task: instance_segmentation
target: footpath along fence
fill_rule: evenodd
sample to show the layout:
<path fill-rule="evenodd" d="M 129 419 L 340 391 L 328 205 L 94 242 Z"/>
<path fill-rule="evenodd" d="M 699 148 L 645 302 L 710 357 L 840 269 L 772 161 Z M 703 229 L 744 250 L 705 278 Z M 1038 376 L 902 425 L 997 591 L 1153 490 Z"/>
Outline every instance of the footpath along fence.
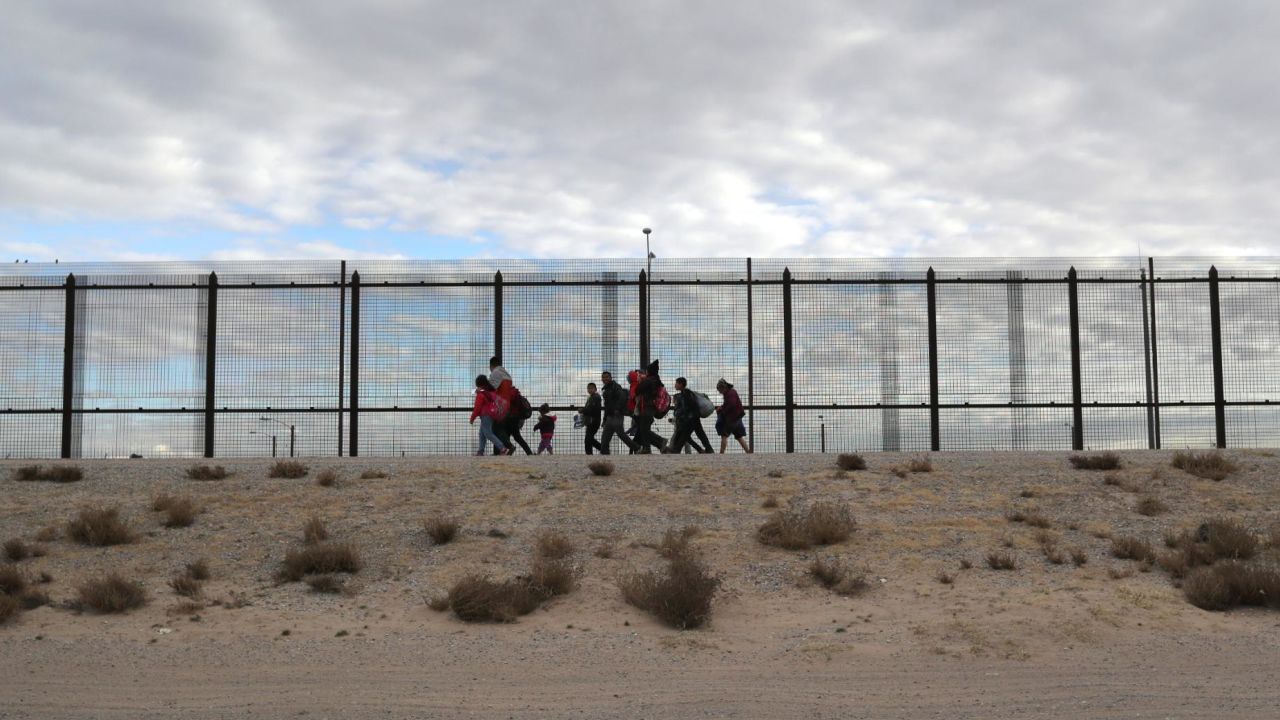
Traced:
<path fill-rule="evenodd" d="M 680 374 L 709 395 L 720 376 L 735 384 L 748 408 L 751 443 L 762 452 L 1248 447 L 1280 445 L 1280 261 L 1273 259 L 1125 259 L 658 259 L 648 275 L 643 260 L 557 261 L 413 261 L 0 265 L 0 457 L 59 457 L 319 455 L 408 455 L 468 452 L 475 440 L 469 417 L 472 380 L 497 353 L 533 403 L 549 402 L 560 415 L 557 451 L 581 452 L 581 436 L 567 420 L 604 368 L 618 376 L 657 357 L 668 385 Z"/>

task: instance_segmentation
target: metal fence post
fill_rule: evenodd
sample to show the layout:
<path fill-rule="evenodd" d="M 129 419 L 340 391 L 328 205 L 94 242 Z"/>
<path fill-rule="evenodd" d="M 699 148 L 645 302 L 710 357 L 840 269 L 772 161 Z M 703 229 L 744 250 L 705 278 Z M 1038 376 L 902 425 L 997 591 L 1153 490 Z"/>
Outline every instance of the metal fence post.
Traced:
<path fill-rule="evenodd" d="M 793 368 L 792 309 L 792 279 L 789 268 L 784 268 L 783 275 L 784 366 L 785 378 L 784 382 L 785 402 L 785 452 L 791 453 L 795 452 L 794 441 L 794 401 Z"/>
<path fill-rule="evenodd" d="M 1148 443 L 1149 449 L 1156 449 L 1153 396 L 1151 353 L 1150 324 L 1148 313 L 1147 279 L 1146 270 L 1140 270 L 1140 289 L 1143 326 L 1144 360 L 1144 370 Z"/>
<path fill-rule="evenodd" d="M 358 271 L 352 273 L 351 280 L 351 328 L 350 351 L 350 395 L 349 402 L 350 412 L 348 449 L 350 457 L 358 457 L 359 383 L 360 295 L 360 277 Z"/>
<path fill-rule="evenodd" d="M 71 458 L 72 444 L 72 414 L 74 387 L 75 339 L 76 307 L 76 280 L 74 274 L 68 274 L 65 283 L 65 315 L 62 390 L 61 439 L 60 458 Z"/>
<path fill-rule="evenodd" d="M 339 301 L 339 377 L 337 425 L 338 436 L 337 441 L 337 456 L 342 458 L 344 450 L 344 422 L 343 418 L 344 408 L 345 373 L 346 325 L 346 260 L 341 260 L 340 265 Z"/>
<path fill-rule="evenodd" d="M 218 280 L 215 272 L 211 272 L 208 279 L 206 336 L 204 434 L 204 458 L 214 458 L 215 436 L 215 410 L 217 311 Z"/>
<path fill-rule="evenodd" d="M 940 425 L 937 324 L 936 275 L 935 270 L 931 266 L 927 272 L 927 307 L 928 329 L 929 367 L 930 438 L 931 451 L 940 451 Z"/>
<path fill-rule="evenodd" d="M 754 442 L 754 385 L 753 320 L 753 285 L 752 258 L 746 258 L 747 305 L 747 379 L 748 447 L 754 452 L 755 447 Z"/>
<path fill-rule="evenodd" d="M 1154 424 L 1154 449 L 1160 449 L 1162 445 L 1161 432 L 1158 351 L 1157 330 L 1156 281 L 1153 258 L 1148 256 L 1148 266 L 1150 305 L 1151 356 L 1152 404 Z"/>
<path fill-rule="evenodd" d="M 1226 448 L 1224 381 L 1219 292 L 1219 275 L 1215 266 L 1211 266 L 1209 273 L 1209 293 L 1211 324 L 1213 369 L 1216 448 Z"/>
<path fill-rule="evenodd" d="M 648 303 L 648 278 L 646 273 L 643 269 L 639 275 L 638 295 L 639 305 L 639 321 L 641 368 L 647 368 L 650 362 Z"/>
<path fill-rule="evenodd" d="M 1067 278 L 1069 307 L 1072 395 L 1072 449 L 1077 450 L 1084 450 L 1083 429 L 1081 367 L 1081 357 L 1078 302 L 1077 272 L 1073 265 L 1069 270 Z"/>
<path fill-rule="evenodd" d="M 495 356 L 501 361 L 503 357 L 503 280 L 502 275 L 499 270 L 494 276 L 494 336 L 493 343 Z"/>

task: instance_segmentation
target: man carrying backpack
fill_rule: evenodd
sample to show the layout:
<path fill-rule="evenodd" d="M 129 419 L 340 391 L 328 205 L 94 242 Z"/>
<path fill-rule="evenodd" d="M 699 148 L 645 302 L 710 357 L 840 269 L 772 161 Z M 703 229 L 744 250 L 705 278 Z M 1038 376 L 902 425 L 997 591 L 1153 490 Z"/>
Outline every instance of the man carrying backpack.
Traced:
<path fill-rule="evenodd" d="M 609 370 L 601 373 L 602 388 L 601 389 L 603 412 L 604 417 L 600 442 L 600 453 L 606 455 L 611 454 L 610 444 L 615 434 L 630 450 L 635 450 L 636 446 L 624 431 L 624 419 L 627 413 L 628 397 L 628 392 L 615 382 Z"/>
<path fill-rule="evenodd" d="M 695 392 L 688 388 L 687 380 L 683 377 L 678 377 L 675 382 L 676 393 L 672 399 L 672 411 L 675 422 L 675 432 L 668 446 L 667 452 L 675 454 L 682 451 L 686 444 L 700 453 L 712 453 L 710 441 L 701 424 L 703 407 L 710 404 L 710 400 L 704 395 Z M 701 446 L 690 438 L 694 433 L 700 438 Z"/>
<path fill-rule="evenodd" d="M 639 448 L 638 453 L 651 453 L 650 447 L 655 448 L 661 453 L 668 443 L 651 429 L 655 418 L 666 413 L 668 407 L 660 407 L 659 396 L 666 393 L 659 376 L 659 362 L 655 359 L 643 373 L 637 373 L 635 417 L 636 421 L 635 443 Z M 670 400 L 666 398 L 668 406 Z"/>

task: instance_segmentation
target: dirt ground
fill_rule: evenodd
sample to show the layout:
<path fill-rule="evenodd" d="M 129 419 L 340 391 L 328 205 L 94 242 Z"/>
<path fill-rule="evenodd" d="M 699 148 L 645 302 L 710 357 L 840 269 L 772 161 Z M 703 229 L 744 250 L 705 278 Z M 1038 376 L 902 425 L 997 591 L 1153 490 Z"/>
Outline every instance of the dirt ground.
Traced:
<path fill-rule="evenodd" d="M 583 456 L 546 458 L 306 459 L 308 478 L 267 479 L 267 460 L 220 461 L 233 475 L 222 481 L 189 481 L 190 461 L 82 461 L 86 480 L 67 484 L 15 481 L 16 461 L 0 462 L 0 542 L 14 537 L 42 546 L 46 554 L 16 564 L 33 579 L 44 572 L 51 603 L 0 625 L 0 718 L 338 718 L 700 718 L 1277 717 L 1280 695 L 1280 612 L 1255 609 L 1210 613 L 1188 604 L 1167 574 L 1110 556 L 1111 538 L 1134 535 L 1160 548 L 1162 536 L 1219 517 L 1238 519 L 1265 541 L 1280 521 L 1279 459 L 1268 451 L 1230 451 L 1240 470 L 1217 483 L 1169 467 L 1172 452 L 1122 452 L 1123 469 L 1107 472 L 1074 471 L 1063 453 L 934 453 L 931 472 L 905 473 L 911 455 L 867 454 L 868 470 L 840 473 L 832 455 L 614 457 L 615 474 L 592 477 Z M 512 577 L 528 566 L 533 539 L 546 528 L 564 532 L 578 548 L 579 588 L 509 625 L 471 625 L 425 605 L 465 574 Z M 620 599 L 619 575 L 663 564 L 653 547 L 667 528 L 699 527 L 692 545 L 724 583 L 707 628 L 672 630 Z M 302 523 L 320 516 L 336 539 L 355 543 L 366 563 L 346 595 L 321 595 L 273 577 L 285 552 L 300 546 Z M 848 504 L 858 524 L 849 541 L 795 552 L 760 545 L 754 531 L 773 511 L 760 506 L 769 495 L 802 506 L 821 500 Z M 34 538 L 87 506 L 116 506 L 139 535 L 135 543 L 102 548 Z M 69 610 L 79 584 L 110 570 L 140 582 L 150 595 L 148 606 L 123 615 Z M 837 558 L 865 573 L 871 589 L 855 598 L 838 596 L 811 581 L 806 570 L 815 557 Z M 176 570 L 195 558 L 207 559 L 213 574 L 198 605 L 184 606 L 166 584 Z M 203 510 L 191 528 L 165 528 L 150 505 L 157 494 L 190 496 Z M 439 513 L 461 521 L 459 539 L 436 547 L 422 531 L 422 519 Z M 1085 556 L 1084 566 L 1047 561 L 1044 543 Z M 985 559 L 993 550 L 1012 554 L 1016 570 L 992 570 Z M 1035 528 L 1008 519 L 1012 511 L 1041 514 L 1051 527 Z M 1137 501 L 1155 496 L 1169 509 L 1151 517 L 1135 512 Z M 314 477 L 325 468 L 337 472 L 337 487 L 318 487 Z M 1261 561 L 1276 562 L 1280 552 L 1270 547 Z M 387 478 L 359 478 L 375 468 Z"/>

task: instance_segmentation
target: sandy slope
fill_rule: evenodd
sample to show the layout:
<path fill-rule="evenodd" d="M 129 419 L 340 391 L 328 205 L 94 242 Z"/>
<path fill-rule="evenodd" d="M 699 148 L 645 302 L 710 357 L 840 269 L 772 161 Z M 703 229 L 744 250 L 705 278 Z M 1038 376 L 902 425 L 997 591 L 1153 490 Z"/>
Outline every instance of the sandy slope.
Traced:
<path fill-rule="evenodd" d="M 841 475 L 830 456 L 614 457 L 619 472 L 608 478 L 589 477 L 582 456 L 522 459 L 309 460 L 314 472 L 332 466 L 344 478 L 339 488 L 318 488 L 310 480 L 267 480 L 263 461 L 226 462 L 237 474 L 222 482 L 198 483 L 183 478 L 186 461 L 82 462 L 89 479 L 74 485 L 18 483 L 8 477 L 16 462 L 0 463 L 0 538 L 31 537 L 87 504 L 116 504 L 144 536 L 135 544 L 97 550 L 53 540 L 45 557 L 21 562 L 30 573 L 48 572 L 55 602 L 73 597 L 75 584 L 105 569 L 118 569 L 148 586 L 149 607 L 124 616 L 101 616 L 45 607 L 0 627 L 0 717 L 1275 717 L 1280 703 L 1280 613 L 1250 610 L 1215 615 L 1191 607 L 1159 571 L 1113 580 L 1109 572 L 1137 566 L 1108 557 L 1108 534 L 1145 536 L 1158 546 L 1162 533 L 1220 515 L 1238 517 L 1262 534 L 1278 521 L 1277 458 L 1258 452 L 1232 453 L 1244 470 L 1219 484 L 1168 469 L 1169 453 L 1129 452 L 1117 477 L 1138 492 L 1102 484 L 1103 474 L 1070 470 L 1062 453 L 934 455 L 935 472 L 897 477 L 888 471 L 907 456 L 868 454 L 871 470 Z M 564 530 L 580 547 L 581 588 L 510 626 L 469 626 L 423 605 L 460 575 L 477 570 L 500 576 L 521 572 L 536 532 L 549 527 Z M 725 581 L 710 628 L 682 633 L 662 627 L 618 598 L 617 573 L 658 563 L 651 545 L 669 525 L 702 527 L 695 545 Z M 849 542 L 823 550 L 866 568 L 875 588 L 860 598 L 840 598 L 807 582 L 804 571 L 815 553 L 763 548 L 753 531 L 768 514 L 759 501 L 771 491 L 783 500 L 839 499 L 853 506 L 860 528 Z M 336 536 L 358 543 L 367 562 L 352 596 L 314 596 L 301 584 L 277 585 L 270 576 L 312 513 L 322 516 Z M 202 555 L 214 568 L 206 599 L 251 601 L 239 609 L 215 606 L 180 615 L 165 581 L 181 563 Z M 1008 508 L 1033 506 L 1050 518 L 1060 547 L 1082 547 L 1090 558 L 1083 568 L 1045 563 L 1033 529 L 1003 519 Z M 154 493 L 191 495 L 206 509 L 191 529 L 165 530 L 148 507 Z M 461 518 L 465 533 L 453 544 L 432 548 L 420 530 L 420 518 L 438 511 Z M 1020 562 L 1016 572 L 989 571 L 982 558 L 1008 543 Z M 1169 514 L 1144 518 L 1131 508 L 1147 492 L 1169 504 Z M 357 479 L 367 467 L 388 471 L 387 479 Z M 940 569 L 956 574 L 953 586 L 936 581 Z M 593 549 L 612 545 L 614 558 L 595 557 Z"/>

